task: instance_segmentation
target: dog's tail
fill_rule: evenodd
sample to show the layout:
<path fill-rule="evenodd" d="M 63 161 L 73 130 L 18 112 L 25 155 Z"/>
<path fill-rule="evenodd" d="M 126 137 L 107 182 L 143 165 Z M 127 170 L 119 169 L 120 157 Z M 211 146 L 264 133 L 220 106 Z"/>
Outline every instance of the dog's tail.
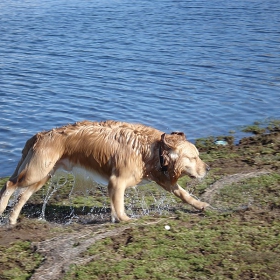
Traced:
<path fill-rule="evenodd" d="M 18 174 L 19 170 L 26 158 L 31 148 L 32 150 L 35 145 L 35 144 L 38 140 L 38 134 L 36 134 L 28 140 L 27 141 L 22 151 L 22 156 L 14 172 L 10 178 L 9 177 L 9 181 L 15 182 L 17 179 Z"/>

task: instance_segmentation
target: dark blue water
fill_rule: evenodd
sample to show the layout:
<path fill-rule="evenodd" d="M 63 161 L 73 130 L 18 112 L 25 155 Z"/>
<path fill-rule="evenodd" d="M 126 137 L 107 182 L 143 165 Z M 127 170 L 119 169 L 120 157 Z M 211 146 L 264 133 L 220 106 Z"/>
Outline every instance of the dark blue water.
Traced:
<path fill-rule="evenodd" d="M 175 1 L 167 0 L 24 0 L 0 0 L 0 176 L 10 175 L 15 168 L 25 141 L 36 132 L 84 119 L 95 120 L 113 119 L 147 124 L 167 132 L 178 130 L 184 131 L 191 140 L 205 136 L 227 134 L 229 130 L 237 130 L 239 126 L 270 118 L 280 118 L 280 0 L 243 0 L 229 1 L 221 0 Z"/>

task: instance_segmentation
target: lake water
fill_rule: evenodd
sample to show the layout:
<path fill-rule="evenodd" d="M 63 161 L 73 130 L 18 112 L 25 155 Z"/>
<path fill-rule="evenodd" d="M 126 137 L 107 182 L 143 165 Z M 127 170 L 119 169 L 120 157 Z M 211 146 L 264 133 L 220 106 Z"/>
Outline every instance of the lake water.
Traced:
<path fill-rule="evenodd" d="M 1 0 L 0 7 L 0 176 L 10 176 L 17 164 L 26 140 L 37 132 L 84 119 L 93 120 L 111 119 L 143 123 L 168 132 L 175 130 L 184 131 L 190 140 L 205 136 L 226 134 L 231 130 L 236 130 L 241 126 L 269 118 L 280 118 L 280 0 L 246 0 L 242 1 L 208 0 L 189 1 L 183 0 L 55 0 Z M 242 137 L 238 131 L 236 137 Z"/>

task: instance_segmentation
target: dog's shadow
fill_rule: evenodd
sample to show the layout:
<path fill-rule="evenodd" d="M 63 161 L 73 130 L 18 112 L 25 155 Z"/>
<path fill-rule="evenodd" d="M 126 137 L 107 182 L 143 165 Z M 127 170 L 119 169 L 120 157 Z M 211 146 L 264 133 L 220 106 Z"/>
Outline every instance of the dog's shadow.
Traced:
<path fill-rule="evenodd" d="M 34 219 L 43 219 L 50 223 L 67 224 L 74 222 L 85 224 L 100 224 L 107 223 L 111 221 L 111 211 L 110 207 L 106 207 L 104 206 L 100 207 L 80 206 L 69 206 L 48 204 L 43 212 L 44 205 L 41 203 L 27 203 L 23 208 L 21 215 L 27 218 Z M 196 214 L 201 213 L 201 211 L 185 209 L 178 207 L 170 207 L 169 210 L 165 209 L 165 213 L 167 212 L 171 215 L 175 214 L 178 210 L 185 213 L 192 214 Z M 140 208 L 133 208 L 134 216 L 139 217 L 148 215 L 151 216 L 162 216 L 158 213 L 143 214 L 142 209 Z M 150 212 L 154 211 L 151 207 Z"/>
<path fill-rule="evenodd" d="M 109 222 L 111 218 L 111 209 L 108 207 L 100 207 L 78 206 L 55 205 L 49 204 L 44 208 L 44 204 L 40 203 L 27 203 L 23 208 L 21 215 L 31 219 L 42 219 L 47 221 L 51 223 L 68 224 L 72 222 L 76 222 L 84 224 L 100 224 Z"/>

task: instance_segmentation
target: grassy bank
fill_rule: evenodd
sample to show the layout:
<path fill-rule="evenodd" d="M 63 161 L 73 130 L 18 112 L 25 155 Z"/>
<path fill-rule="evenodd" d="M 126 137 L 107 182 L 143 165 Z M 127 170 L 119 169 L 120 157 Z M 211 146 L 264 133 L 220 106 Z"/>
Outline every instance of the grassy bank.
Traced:
<path fill-rule="evenodd" d="M 211 167 L 211 171 L 205 180 L 199 182 L 184 178 L 179 182 L 196 196 L 210 203 L 214 207 L 202 213 L 194 211 L 190 206 L 184 205 L 175 198 L 153 185 L 132 189 L 126 198 L 127 211 L 131 215 L 139 218 L 129 223 L 111 224 L 109 220 L 109 205 L 105 190 L 92 185 L 91 190 L 72 186 L 80 183 L 70 175 L 57 178 L 33 197 L 24 208 L 18 224 L 13 228 L 3 224 L 0 228 L 0 279 L 38 279 L 39 275 L 46 279 L 52 274 L 56 275 L 54 279 L 280 279 L 279 257 L 280 251 L 280 121 L 272 121 L 265 127 L 257 123 L 243 129 L 253 134 L 249 137 L 242 139 L 238 145 L 234 144 L 233 136 L 210 137 L 197 140 L 196 144 L 201 152 L 201 156 Z M 0 182 L 1 187 L 8 178 L 3 178 Z M 224 145 L 218 145 L 216 140 L 222 140 Z M 42 213 L 42 208 L 47 200 L 46 209 Z M 41 215 L 46 220 L 38 220 Z"/>

